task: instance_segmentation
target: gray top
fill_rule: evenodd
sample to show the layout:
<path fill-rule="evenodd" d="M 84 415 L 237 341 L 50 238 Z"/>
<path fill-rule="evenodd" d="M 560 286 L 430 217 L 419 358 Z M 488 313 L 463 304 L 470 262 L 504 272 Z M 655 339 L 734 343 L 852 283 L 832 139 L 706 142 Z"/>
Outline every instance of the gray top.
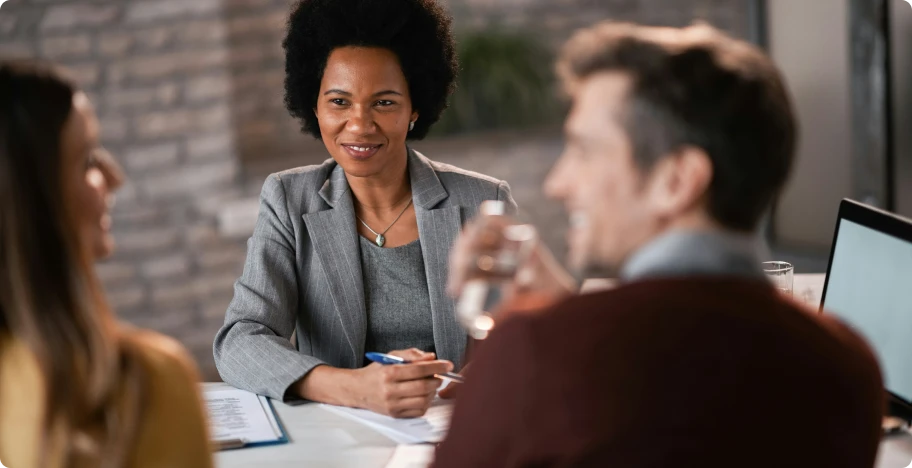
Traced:
<path fill-rule="evenodd" d="M 722 232 L 676 230 L 659 236 L 631 255 L 621 268 L 620 274 L 621 280 L 627 282 L 649 278 L 657 278 L 691 276 L 736 276 L 757 279 L 766 279 L 760 264 L 760 258 L 764 257 L 765 248 L 757 236 Z"/>
<path fill-rule="evenodd" d="M 420 240 L 395 248 L 381 248 L 359 235 L 365 299 L 368 326 L 365 350 L 385 353 L 394 350 L 414 348 L 429 352 L 435 351 L 430 299 Z"/>

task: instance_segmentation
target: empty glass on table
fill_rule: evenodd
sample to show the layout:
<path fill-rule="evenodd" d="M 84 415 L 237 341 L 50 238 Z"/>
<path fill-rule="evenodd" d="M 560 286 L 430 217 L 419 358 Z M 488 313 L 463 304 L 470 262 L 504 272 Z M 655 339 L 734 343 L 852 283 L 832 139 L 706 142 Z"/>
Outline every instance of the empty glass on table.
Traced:
<path fill-rule="evenodd" d="M 779 261 L 762 262 L 764 272 L 776 288 L 786 295 L 793 295 L 794 273 L 794 267 L 790 263 Z"/>

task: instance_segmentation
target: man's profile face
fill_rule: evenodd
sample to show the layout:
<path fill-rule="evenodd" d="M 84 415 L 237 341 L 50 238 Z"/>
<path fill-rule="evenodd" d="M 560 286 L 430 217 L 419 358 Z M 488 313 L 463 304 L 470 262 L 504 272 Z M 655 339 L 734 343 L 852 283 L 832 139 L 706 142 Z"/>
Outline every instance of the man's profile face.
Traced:
<path fill-rule="evenodd" d="M 631 79 L 621 72 L 606 72 L 593 75 L 580 82 L 574 89 L 572 107 L 565 125 L 566 145 L 563 154 L 550 173 L 545 186 L 548 195 L 562 201 L 570 216 L 570 227 L 567 238 L 569 246 L 568 262 L 570 267 L 581 272 L 590 268 L 615 270 L 628 255 L 657 232 L 659 223 L 652 209 L 648 190 L 649 178 L 634 163 L 632 145 L 624 124 Z"/>

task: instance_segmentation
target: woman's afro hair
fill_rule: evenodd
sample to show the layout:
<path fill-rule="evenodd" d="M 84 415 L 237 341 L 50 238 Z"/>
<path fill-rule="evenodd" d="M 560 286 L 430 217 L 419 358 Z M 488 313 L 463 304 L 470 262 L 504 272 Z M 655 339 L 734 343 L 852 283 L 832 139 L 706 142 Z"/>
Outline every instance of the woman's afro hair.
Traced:
<path fill-rule="evenodd" d="M 453 91 L 458 68 L 451 26 L 451 18 L 436 0 L 302 0 L 294 7 L 290 16 L 287 35 L 283 43 L 286 57 L 285 104 L 291 115 L 302 121 L 302 131 L 317 138 L 321 136 L 318 121 L 314 112 L 325 66 L 330 53 L 336 48 L 347 46 L 380 47 L 390 50 L 397 56 L 408 84 L 413 109 L 420 115 L 408 139 L 423 139 L 447 105 L 447 99 Z"/>

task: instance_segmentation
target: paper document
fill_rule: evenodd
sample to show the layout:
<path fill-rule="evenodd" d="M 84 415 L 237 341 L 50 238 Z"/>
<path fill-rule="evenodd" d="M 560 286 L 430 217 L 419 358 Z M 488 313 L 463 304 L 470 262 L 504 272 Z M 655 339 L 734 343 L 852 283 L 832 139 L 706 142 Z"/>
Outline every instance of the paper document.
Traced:
<path fill-rule="evenodd" d="M 283 442 L 287 439 L 277 420 L 271 405 L 266 396 L 259 396 L 253 393 L 237 389 L 225 387 L 204 391 L 204 397 L 208 412 L 212 437 L 215 442 L 236 439 L 242 441 L 245 445 Z"/>
<path fill-rule="evenodd" d="M 435 450 L 433 445 L 398 445 L 392 457 L 384 468 L 428 468 L 433 461 Z"/>
<path fill-rule="evenodd" d="M 378 414 L 367 410 L 322 404 L 324 408 L 342 416 L 362 423 L 380 432 L 400 444 L 433 443 L 442 441 L 448 431 L 452 412 L 452 403 L 441 399 L 437 399 L 422 418 L 398 419 Z"/>

